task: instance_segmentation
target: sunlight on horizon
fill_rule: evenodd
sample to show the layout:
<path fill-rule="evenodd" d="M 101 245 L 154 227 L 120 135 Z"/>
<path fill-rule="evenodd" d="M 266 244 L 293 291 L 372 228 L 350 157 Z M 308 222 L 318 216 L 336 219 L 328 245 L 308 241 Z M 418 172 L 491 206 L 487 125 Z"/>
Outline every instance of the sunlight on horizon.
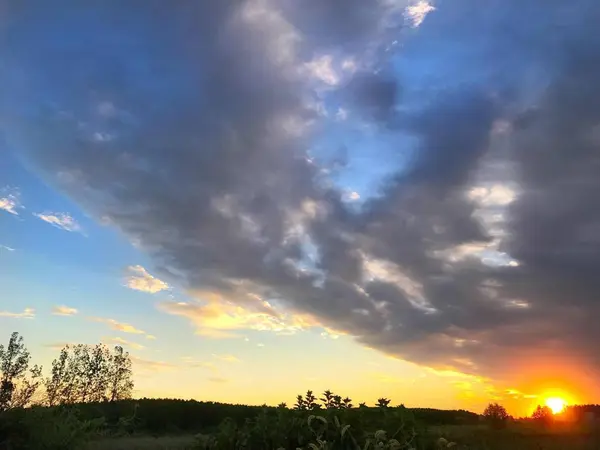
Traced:
<path fill-rule="evenodd" d="M 553 414 L 558 414 L 564 411 L 565 407 L 569 404 L 563 399 L 558 397 L 550 397 L 545 400 L 545 405 L 549 407 L 552 411 Z"/>

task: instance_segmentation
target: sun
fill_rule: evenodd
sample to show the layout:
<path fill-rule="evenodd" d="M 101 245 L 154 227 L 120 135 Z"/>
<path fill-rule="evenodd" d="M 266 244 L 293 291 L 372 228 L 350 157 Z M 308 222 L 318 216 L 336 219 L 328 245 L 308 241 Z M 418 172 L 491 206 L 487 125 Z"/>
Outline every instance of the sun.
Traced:
<path fill-rule="evenodd" d="M 562 412 L 566 406 L 567 402 L 561 398 L 555 397 L 551 397 L 546 399 L 545 403 L 551 410 L 553 414 L 558 414 Z"/>

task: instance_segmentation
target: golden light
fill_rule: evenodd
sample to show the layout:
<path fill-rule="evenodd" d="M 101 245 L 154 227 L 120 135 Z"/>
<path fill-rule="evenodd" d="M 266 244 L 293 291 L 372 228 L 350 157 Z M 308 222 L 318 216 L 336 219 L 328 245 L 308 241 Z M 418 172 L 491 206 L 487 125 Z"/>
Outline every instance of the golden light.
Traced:
<path fill-rule="evenodd" d="M 555 397 L 551 397 L 546 399 L 545 403 L 551 410 L 553 414 L 558 414 L 562 412 L 567 404 L 567 402 L 561 398 Z"/>

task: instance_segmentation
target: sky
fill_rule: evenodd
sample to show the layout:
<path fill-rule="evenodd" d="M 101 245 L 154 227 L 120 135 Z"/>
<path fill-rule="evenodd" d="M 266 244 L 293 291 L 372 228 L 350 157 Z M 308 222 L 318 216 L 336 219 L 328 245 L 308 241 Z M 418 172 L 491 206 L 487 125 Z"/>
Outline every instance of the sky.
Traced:
<path fill-rule="evenodd" d="M 598 341 L 600 241 L 600 86 L 599 3 L 595 0 L 419 0 L 342 0 L 74 1 L 0 0 L 0 331 L 6 341 L 12 330 L 23 334 L 35 360 L 48 367 L 62 346 L 71 342 L 122 345 L 132 354 L 137 396 L 171 397 L 253 404 L 291 402 L 299 392 L 330 390 L 373 404 L 381 396 L 412 406 L 482 410 L 489 401 L 500 401 L 515 414 L 525 414 L 548 396 L 561 396 L 569 402 L 600 402 Z"/>

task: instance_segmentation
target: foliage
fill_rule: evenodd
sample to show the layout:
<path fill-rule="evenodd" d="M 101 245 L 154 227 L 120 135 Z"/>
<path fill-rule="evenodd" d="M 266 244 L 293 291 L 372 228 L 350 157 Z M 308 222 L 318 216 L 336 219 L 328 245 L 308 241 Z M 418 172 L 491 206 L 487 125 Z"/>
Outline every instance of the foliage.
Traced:
<path fill-rule="evenodd" d="M 13 450 L 25 449 L 30 450 L 61 450 L 80 449 L 82 445 L 101 430 L 104 422 L 102 418 L 91 420 L 81 420 L 77 408 L 57 408 L 35 407 L 29 410 L 15 409 L 6 412 L 0 416 L 0 443 L 6 441 Z"/>
<path fill-rule="evenodd" d="M 58 358 L 53 361 L 51 375 L 45 380 L 46 396 L 46 403 L 50 406 L 66 404 L 107 401 L 113 401 L 130 398 L 133 386 L 132 378 L 131 361 L 128 353 L 124 352 L 122 347 L 116 346 L 111 354 L 106 346 L 99 344 L 93 347 L 81 344 L 73 346 L 66 346 L 62 349 Z"/>
<path fill-rule="evenodd" d="M 421 429 L 417 424 L 411 412 L 403 406 L 392 408 L 388 399 L 380 399 L 374 408 L 369 408 L 364 405 L 354 408 L 350 398 L 336 395 L 328 389 L 320 399 L 323 407 L 318 404 L 316 398 L 310 390 L 305 396 L 299 395 L 293 411 L 282 405 L 276 409 L 265 408 L 255 419 L 247 419 L 242 425 L 232 420 L 225 420 L 213 435 L 198 435 L 198 449 L 213 450 L 242 450 L 246 449 L 269 450 L 273 449 L 342 450 L 389 449 L 421 448 Z"/>
<path fill-rule="evenodd" d="M 497 403 L 490 403 L 486 408 L 483 413 L 484 420 L 493 428 L 499 429 L 505 427 L 508 420 L 509 416 L 505 408 Z"/>
<path fill-rule="evenodd" d="M 0 344 L 0 412 L 13 408 L 20 408 L 28 405 L 40 384 L 41 376 L 41 367 L 37 366 L 29 367 L 30 361 L 30 354 L 25 346 L 23 338 L 16 332 L 11 334 L 7 348 Z"/>

